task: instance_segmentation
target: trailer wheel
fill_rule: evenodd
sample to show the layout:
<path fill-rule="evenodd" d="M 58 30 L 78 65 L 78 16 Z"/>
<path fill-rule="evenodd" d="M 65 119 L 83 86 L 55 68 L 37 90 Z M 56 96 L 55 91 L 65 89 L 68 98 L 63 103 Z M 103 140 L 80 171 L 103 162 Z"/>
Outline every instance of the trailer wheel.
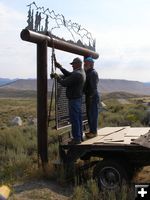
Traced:
<path fill-rule="evenodd" d="M 93 178 L 97 180 L 98 184 L 98 185 L 100 188 L 101 189 L 116 189 L 118 188 L 123 184 L 121 183 L 126 184 L 130 181 L 129 180 L 127 173 L 122 165 L 115 161 L 111 160 L 102 160 L 104 161 L 100 161 L 96 166 L 93 171 Z"/>

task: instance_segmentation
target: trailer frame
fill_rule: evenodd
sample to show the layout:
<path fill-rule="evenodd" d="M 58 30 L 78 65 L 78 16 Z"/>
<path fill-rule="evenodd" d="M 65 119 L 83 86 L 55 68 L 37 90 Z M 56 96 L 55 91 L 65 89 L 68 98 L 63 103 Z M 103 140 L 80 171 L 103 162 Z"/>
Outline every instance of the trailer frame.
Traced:
<path fill-rule="evenodd" d="M 70 133 L 66 133 L 65 136 L 60 134 L 59 139 L 59 153 L 61 161 L 65 167 L 67 166 L 68 171 L 68 166 L 72 166 L 76 163 L 78 159 L 82 160 L 85 164 L 74 170 L 80 174 L 81 174 L 80 170 L 83 170 L 88 168 L 93 167 L 93 178 L 98 180 L 100 187 L 109 189 L 113 189 L 117 187 L 123 182 L 130 183 L 136 172 L 140 170 L 142 167 L 150 165 L 150 148 L 145 147 L 137 144 L 122 144 L 118 142 L 111 144 L 112 143 L 86 144 L 82 143 L 77 145 L 71 145 L 67 143 L 70 139 Z M 106 179 L 105 174 L 107 174 L 107 179 L 109 175 L 109 182 L 112 184 L 106 183 Z M 92 160 L 91 162 L 91 158 L 95 158 Z"/>

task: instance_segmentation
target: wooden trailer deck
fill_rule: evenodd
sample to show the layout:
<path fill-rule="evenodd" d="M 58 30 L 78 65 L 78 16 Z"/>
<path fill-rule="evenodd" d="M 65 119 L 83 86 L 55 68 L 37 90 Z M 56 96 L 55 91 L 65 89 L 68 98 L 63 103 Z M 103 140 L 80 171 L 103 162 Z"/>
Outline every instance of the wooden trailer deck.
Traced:
<path fill-rule="evenodd" d="M 143 136 L 148 135 L 147 143 L 146 144 L 141 142 L 140 143 L 141 146 L 144 146 L 150 148 L 150 127 L 134 127 L 126 126 L 124 127 L 105 127 L 98 130 L 98 133 L 96 137 L 89 139 L 86 138 L 85 134 L 83 134 L 84 141 L 80 144 L 76 145 L 76 146 L 103 145 L 117 145 L 125 145 L 129 146 L 133 144 L 140 144 L 136 141 L 141 137 L 145 137 Z M 75 146 L 73 145 L 69 145 L 68 142 L 70 139 L 70 135 L 68 134 L 62 134 L 59 139 L 60 143 L 60 145 L 67 146 Z"/>
<path fill-rule="evenodd" d="M 150 127 L 132 127 L 129 126 L 125 127 L 106 127 L 98 130 L 98 132 L 97 136 L 91 139 L 86 139 L 86 137 L 83 138 L 86 140 L 79 145 L 90 145 L 95 144 L 93 145 L 103 144 L 107 144 L 126 145 L 130 145 L 134 143 L 140 136 L 147 134 L 150 132 Z M 150 144 L 149 146 L 145 146 L 150 148 Z M 144 144 L 143 145 L 144 147 Z"/>
<path fill-rule="evenodd" d="M 96 137 L 90 139 L 86 139 L 85 135 L 84 137 L 84 141 L 80 144 L 76 145 L 72 145 L 68 144 L 68 142 L 70 138 L 66 136 L 62 135 L 61 137 L 60 144 L 60 157 L 64 162 L 68 162 L 79 159 L 78 158 L 85 159 L 92 156 L 100 157 L 105 158 L 112 158 L 112 157 L 120 159 L 122 158 L 126 158 L 132 162 L 136 162 L 135 163 L 139 162 L 139 164 L 144 165 L 150 165 L 150 127 L 134 127 L 127 126 L 123 127 L 107 127 L 99 129 Z"/>

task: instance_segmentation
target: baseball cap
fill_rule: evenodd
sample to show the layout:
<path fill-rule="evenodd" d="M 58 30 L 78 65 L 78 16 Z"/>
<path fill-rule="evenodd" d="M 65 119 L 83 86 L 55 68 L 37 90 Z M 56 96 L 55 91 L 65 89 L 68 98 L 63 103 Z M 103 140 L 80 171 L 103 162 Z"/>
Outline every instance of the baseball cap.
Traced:
<path fill-rule="evenodd" d="M 88 57 L 84 59 L 84 61 L 88 61 L 94 63 L 94 61 L 92 57 Z"/>
<path fill-rule="evenodd" d="M 77 57 L 78 58 L 74 58 L 72 62 L 70 63 L 71 65 L 75 63 L 82 63 L 81 59 Z"/>

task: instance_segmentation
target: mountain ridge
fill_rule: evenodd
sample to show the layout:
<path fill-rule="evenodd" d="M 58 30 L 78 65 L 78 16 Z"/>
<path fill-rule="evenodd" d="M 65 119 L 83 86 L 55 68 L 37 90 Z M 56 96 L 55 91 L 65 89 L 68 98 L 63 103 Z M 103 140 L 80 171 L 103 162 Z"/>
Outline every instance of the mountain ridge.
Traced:
<path fill-rule="evenodd" d="M 98 91 L 102 93 L 121 92 L 126 92 L 135 94 L 146 95 L 150 95 L 150 85 L 144 83 L 139 81 L 135 81 L 119 79 L 100 79 L 98 87 Z M 4 89 L 15 90 L 27 90 L 36 91 L 36 87 L 37 87 L 36 79 L 18 79 L 16 80 L 11 80 L 11 82 L 7 82 L 6 84 L 0 85 L 0 88 L 4 90 Z M 53 79 L 49 79 L 48 82 L 48 91 L 51 91 Z"/>
<path fill-rule="evenodd" d="M 18 80 L 16 79 L 3 78 L 0 78 L 0 86 L 4 85 L 11 82 Z"/>

